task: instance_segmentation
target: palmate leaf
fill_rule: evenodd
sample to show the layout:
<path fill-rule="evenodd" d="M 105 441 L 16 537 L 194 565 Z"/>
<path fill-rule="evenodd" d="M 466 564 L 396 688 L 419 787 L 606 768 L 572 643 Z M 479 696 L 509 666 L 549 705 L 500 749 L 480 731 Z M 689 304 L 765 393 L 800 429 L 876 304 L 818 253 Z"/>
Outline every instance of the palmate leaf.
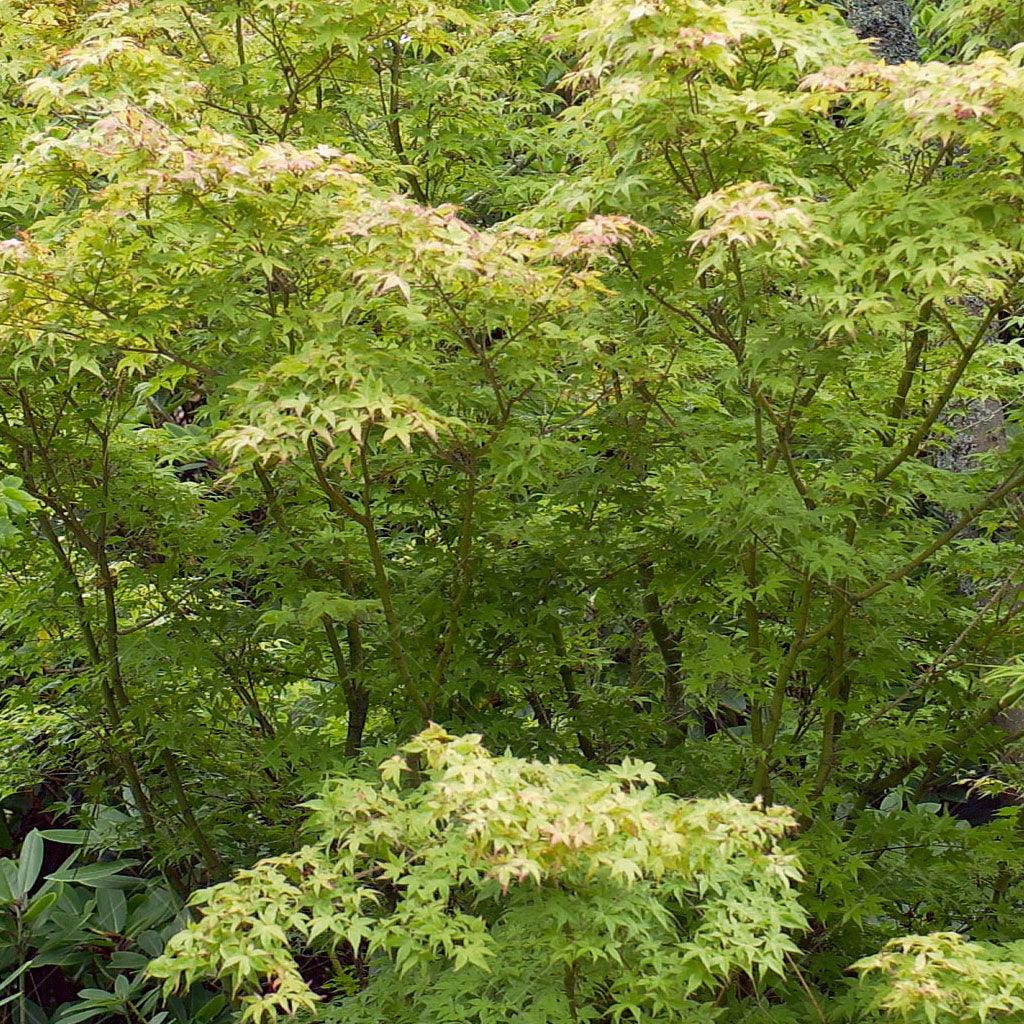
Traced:
<path fill-rule="evenodd" d="M 226 879 L 239 864 L 261 863 L 212 895 L 210 923 L 179 962 L 186 982 L 215 968 L 251 1019 L 307 1012 L 312 974 L 339 1023 L 720 1019 L 757 1024 L 895 1014 L 994 1019 L 1014 986 L 1006 941 L 1019 934 L 1022 778 L 1014 746 L 1020 616 L 1020 383 L 1022 74 L 1012 4 L 967 0 L 914 10 L 926 63 L 883 65 L 843 21 L 842 5 L 738 0 L 475 1 L 271 0 L 234 4 L 9 0 L 0 6 L 0 651 L 4 672 L 2 793 L 15 847 L 24 798 L 104 804 L 87 836 L 49 829 L 42 840 L 110 850 L 139 864 L 65 864 L 53 906 L 38 866 L 26 893 L 17 859 L 0 861 L 3 942 L 30 905 L 32 930 L 75 932 L 73 902 L 159 956 L 173 909 L 147 904 L 143 876 L 164 866 L 189 889 Z M 905 1003 L 842 1001 L 845 968 L 904 932 L 969 933 L 970 949 L 922 939 L 925 971 L 891 947 L 868 979 L 902 987 Z M 47 945 L 32 961 L 120 998 L 141 954 L 97 952 L 83 939 L 72 953 Z M 804 912 L 791 899 L 798 872 L 756 798 L 796 809 Z M 296 853 L 296 807 L 345 756 L 347 778 L 327 787 L 306 848 Z M 373 777 L 367 770 L 435 718 L 488 744 L 430 734 Z M 131 1015 L 149 1016 L 159 993 L 152 979 Z M 443 749 L 463 776 L 424 763 Z M 806 911 L 814 931 L 791 946 Z"/>
<path fill-rule="evenodd" d="M 475 736 L 457 737 L 433 725 L 404 746 L 405 755 L 419 756 L 425 776 L 415 789 L 400 789 L 402 774 L 412 769 L 400 757 L 384 763 L 377 788 L 349 779 L 336 780 L 311 806 L 317 842 L 292 856 L 267 860 L 203 895 L 203 919 L 175 936 L 149 971 L 172 986 L 212 973 L 231 978 L 246 990 L 246 1019 L 289 1012 L 312 998 L 292 958 L 284 928 L 309 940 L 328 933 L 360 939 L 393 962 L 373 983 L 373 991 L 393 990 L 411 1007 L 449 984 L 464 984 L 467 997 L 482 981 L 500 988 L 508 976 L 530 968 L 579 971 L 579 985 L 593 1000 L 614 975 L 620 984 L 653 985 L 660 957 L 680 948 L 704 959 L 700 986 L 739 971 L 752 975 L 780 968 L 786 930 L 800 929 L 804 920 L 791 888 L 797 867 L 775 844 L 793 819 L 780 808 L 753 808 L 735 801 L 684 802 L 656 793 L 651 766 L 633 762 L 606 773 L 589 773 L 572 766 L 490 756 Z M 703 910 L 686 926 L 660 900 L 685 891 Z M 385 876 L 396 895 L 381 900 L 367 882 Z M 270 998 L 259 993 L 268 973 L 281 981 Z M 475 913 L 456 909 L 467 900 Z"/>

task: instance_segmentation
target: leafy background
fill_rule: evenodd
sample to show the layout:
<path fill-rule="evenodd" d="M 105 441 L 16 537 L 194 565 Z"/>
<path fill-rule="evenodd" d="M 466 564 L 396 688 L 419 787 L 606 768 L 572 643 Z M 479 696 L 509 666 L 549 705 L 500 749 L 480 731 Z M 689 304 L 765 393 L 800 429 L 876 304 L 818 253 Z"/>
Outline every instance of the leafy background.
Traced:
<path fill-rule="evenodd" d="M 1024 82 L 1019 9 L 1005 0 L 828 7 L 790 0 L 624 0 L 375 4 L 354 0 L 10 0 L 0 12 L 0 606 L 2 1012 L 18 1024 L 257 1020 L 294 1013 L 341 1019 L 484 1021 L 1016 1019 L 1024 1012 L 1021 768 L 1019 343 Z M 595 823 L 604 800 L 621 803 L 604 839 Z M 666 855 L 658 836 L 691 850 Z"/>

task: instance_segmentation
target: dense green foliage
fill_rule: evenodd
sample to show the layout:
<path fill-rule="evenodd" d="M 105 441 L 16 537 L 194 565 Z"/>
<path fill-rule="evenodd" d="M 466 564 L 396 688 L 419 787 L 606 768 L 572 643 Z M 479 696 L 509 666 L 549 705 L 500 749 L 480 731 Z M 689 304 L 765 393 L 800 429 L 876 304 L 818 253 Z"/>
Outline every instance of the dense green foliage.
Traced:
<path fill-rule="evenodd" d="M 310 940 L 333 934 L 369 960 L 386 951 L 395 966 L 378 964 L 364 990 L 328 1016 L 339 1021 L 418 1020 L 476 1021 L 506 1018 L 510 1007 L 523 1020 L 569 1020 L 580 1017 L 705 1017 L 691 995 L 740 971 L 755 976 L 784 971 L 784 955 L 796 949 L 784 933 L 806 923 L 789 884 L 796 875 L 791 856 L 778 854 L 771 845 L 791 820 L 787 814 L 723 800 L 684 802 L 654 792 L 652 766 L 628 762 L 597 775 L 569 766 L 489 757 L 475 737 L 452 739 L 435 726 L 403 750 L 426 757 L 429 777 L 407 795 L 397 785 L 410 765 L 399 757 L 384 763 L 380 789 L 351 778 L 335 784 L 313 805 L 318 842 L 292 856 L 267 860 L 237 881 L 211 890 L 200 924 L 177 935 L 151 973 L 176 980 L 218 971 L 240 988 L 257 990 L 244 998 L 246 1019 L 311 1006 L 311 995 L 283 939 L 290 931 Z M 375 879 L 377 874 L 395 887 L 394 905 L 386 905 Z M 268 976 L 278 982 L 266 993 L 258 984 Z"/>
<path fill-rule="evenodd" d="M 942 0 L 914 12 L 924 63 L 880 64 L 833 7 L 800 0 L 397 0 L 9 0 L 0 7 L 0 816 L 0 1014 L 14 1023 L 272 1021 L 280 1012 L 341 1022 L 825 1021 L 1024 1019 L 1024 820 L 1020 771 L 1024 438 L 1018 430 L 1024 263 L 1024 22 L 1010 0 Z"/>

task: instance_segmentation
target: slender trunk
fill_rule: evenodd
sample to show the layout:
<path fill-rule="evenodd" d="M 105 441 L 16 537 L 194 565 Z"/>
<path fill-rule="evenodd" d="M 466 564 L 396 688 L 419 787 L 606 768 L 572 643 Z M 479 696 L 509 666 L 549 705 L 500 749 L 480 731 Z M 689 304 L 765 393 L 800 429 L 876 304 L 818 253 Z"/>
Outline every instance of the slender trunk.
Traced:
<path fill-rule="evenodd" d="M 116 599 L 116 580 L 111 571 L 104 539 L 100 537 L 96 543 L 96 556 L 100 577 L 99 584 L 104 594 L 106 663 L 110 690 L 119 706 L 123 708 L 131 708 L 131 702 L 125 688 L 122 675 L 118 637 L 119 623 Z M 160 760 L 164 767 L 178 811 L 196 843 L 205 867 L 213 878 L 221 871 L 221 862 L 195 815 L 182 781 L 177 758 L 173 751 L 163 747 L 160 752 Z"/>
<path fill-rule="evenodd" d="M 347 728 L 345 750 L 346 756 L 355 757 L 361 748 L 369 704 L 369 694 L 365 689 L 354 682 L 345 659 L 334 622 L 329 615 L 323 614 L 321 620 L 336 669 L 340 691 L 342 692 L 347 712 Z"/>
<path fill-rule="evenodd" d="M 574 717 L 578 717 L 581 705 L 573 669 L 569 662 L 563 634 L 560 624 L 556 620 L 552 622 L 551 631 L 555 653 L 559 661 L 558 669 L 567 704 Z M 596 751 L 590 738 L 584 731 L 577 729 L 576 733 L 578 746 L 583 757 L 591 761 L 596 761 Z"/>
<path fill-rule="evenodd" d="M 755 681 L 760 668 L 760 619 L 756 599 L 756 589 L 758 585 L 757 562 L 757 545 L 751 542 L 743 556 L 743 564 L 749 595 L 744 602 L 744 615 L 747 633 L 747 644 L 750 657 L 750 672 Z M 751 738 L 755 746 L 759 747 L 763 743 L 764 725 L 764 706 L 762 701 L 751 695 L 750 720 Z M 758 447 L 760 452 L 761 443 L 759 438 Z"/>
<path fill-rule="evenodd" d="M 208 836 L 195 815 L 181 777 L 177 758 L 171 750 L 165 748 L 160 751 L 160 758 L 166 772 L 179 813 L 192 836 L 200 852 L 204 865 L 213 880 L 222 873 L 222 863 Z"/>
<path fill-rule="evenodd" d="M 767 801 L 771 799 L 771 774 L 775 744 L 784 717 L 786 691 L 802 647 L 807 629 L 813 584 L 812 578 L 807 576 L 802 584 L 795 634 L 780 662 L 763 731 L 762 741 L 756 753 L 757 760 L 752 789 L 753 795 Z"/>
<path fill-rule="evenodd" d="M 540 694 L 533 690 L 526 690 L 524 694 L 534 714 L 536 721 L 544 728 L 549 730 L 553 729 L 553 720 L 550 712 Z"/>
<path fill-rule="evenodd" d="M 361 683 L 364 656 L 358 619 L 352 617 L 345 623 L 349 652 L 348 663 L 340 644 L 334 620 L 326 613 L 321 620 L 334 663 L 339 685 L 346 706 L 347 718 L 345 751 L 347 756 L 355 757 L 362 746 L 370 699 L 369 693 Z M 270 514 L 286 539 L 294 545 L 289 527 L 280 506 L 277 492 L 265 469 L 257 463 L 255 471 L 267 501 Z M 354 582 L 350 569 L 343 563 L 341 571 L 343 585 L 349 594 L 355 595 Z M 315 578 L 323 575 L 312 561 L 305 558 L 297 551 L 304 571 Z"/>
<path fill-rule="evenodd" d="M 470 466 L 467 486 L 463 498 L 463 505 L 451 592 L 448 603 L 448 614 L 430 685 L 429 702 L 432 707 L 438 699 L 448 665 L 454 652 L 460 621 L 460 610 L 469 593 L 472 582 L 472 556 L 474 513 L 477 488 L 475 468 Z"/>
<path fill-rule="evenodd" d="M 402 631 L 394 605 L 390 583 L 373 518 L 371 495 L 371 480 L 364 439 L 359 449 L 359 454 L 363 480 L 363 507 L 362 522 L 368 546 L 379 598 L 383 609 L 390 649 L 401 685 L 418 713 L 423 724 L 429 722 L 432 712 L 412 677 L 404 649 Z"/>
<path fill-rule="evenodd" d="M 88 615 L 81 584 L 70 557 L 62 544 L 48 515 L 44 513 L 39 518 L 41 531 L 53 550 L 72 592 L 79 627 L 91 664 L 100 671 L 100 692 L 110 731 L 112 752 L 115 760 L 125 775 L 133 800 L 142 819 L 145 831 L 151 838 L 155 836 L 155 822 L 151 805 L 141 779 L 141 774 L 126 741 L 122 711 L 115 688 L 111 684 L 110 669 L 98 643 Z"/>
<path fill-rule="evenodd" d="M 845 684 L 846 674 L 845 617 L 838 616 L 840 605 L 846 603 L 838 595 L 833 601 L 833 613 L 838 619 L 833 638 L 833 644 L 829 665 L 829 678 L 822 730 L 822 742 L 812 795 L 814 801 L 823 793 L 834 768 L 838 741 L 843 728 L 844 718 L 842 707 L 848 688 Z"/>
<path fill-rule="evenodd" d="M 683 699 L 680 646 L 679 637 L 669 630 L 660 601 L 654 589 L 653 566 L 645 560 L 639 567 L 640 579 L 644 588 L 642 601 L 649 628 L 663 660 L 663 705 L 665 710 L 666 746 L 676 746 L 685 739 L 687 711 Z"/>

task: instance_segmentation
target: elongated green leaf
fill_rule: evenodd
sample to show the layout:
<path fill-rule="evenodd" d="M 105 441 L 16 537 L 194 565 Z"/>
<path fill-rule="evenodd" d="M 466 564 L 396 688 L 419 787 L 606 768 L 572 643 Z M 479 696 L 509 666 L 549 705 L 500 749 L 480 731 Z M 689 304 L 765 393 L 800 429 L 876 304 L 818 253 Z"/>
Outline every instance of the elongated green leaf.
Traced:
<path fill-rule="evenodd" d="M 139 861 L 128 859 L 122 859 L 81 866 L 77 868 L 61 869 L 47 876 L 53 881 L 88 884 L 115 876 L 123 869 L 137 865 Z"/>
<path fill-rule="evenodd" d="M 43 915 L 59 898 L 59 894 L 55 889 L 38 895 L 31 903 L 23 916 L 23 920 L 28 924 Z"/>
<path fill-rule="evenodd" d="M 14 892 L 16 887 L 17 871 L 17 864 L 8 858 L 4 858 L 0 860 L 0 903 L 6 903 L 12 901 L 15 897 Z"/>
<path fill-rule="evenodd" d="M 195 1015 L 196 1020 L 202 1022 L 206 1022 L 211 1020 L 217 1016 L 227 1003 L 226 997 L 222 994 L 218 994 L 208 1001 Z"/>
<path fill-rule="evenodd" d="M 78 998 L 84 1000 L 112 1003 L 117 1003 L 117 997 L 111 992 L 104 990 L 88 987 L 79 990 L 78 994 Z"/>
<path fill-rule="evenodd" d="M 0 981 L 0 992 L 7 988 L 26 972 L 36 965 L 34 959 L 29 959 Z"/>
<path fill-rule="evenodd" d="M 149 958 L 141 954 L 129 951 L 116 951 L 111 954 L 110 960 L 111 966 L 121 969 L 128 969 L 137 970 L 145 968 L 149 962 Z"/>
<path fill-rule="evenodd" d="M 43 839 L 66 845 L 79 846 L 87 842 L 91 831 L 84 829 L 47 829 L 39 832 Z"/>
<path fill-rule="evenodd" d="M 38 878 L 42 865 L 44 850 L 44 842 L 38 830 L 33 829 L 26 837 L 24 841 L 18 863 L 17 887 L 18 891 L 15 895 L 21 898 L 28 894 Z"/>
<path fill-rule="evenodd" d="M 54 1019 L 54 1024 L 80 1024 L 80 1022 L 92 1019 L 110 1012 L 110 1004 L 94 1005 L 82 1008 L 74 1008 L 67 1012 Z M 78 1004 L 71 1004 L 73 1008 Z"/>
<path fill-rule="evenodd" d="M 96 894 L 97 912 L 97 922 L 103 930 L 116 933 L 122 932 L 127 915 L 127 901 L 122 890 L 115 888 L 109 889 L 99 889 Z"/>

